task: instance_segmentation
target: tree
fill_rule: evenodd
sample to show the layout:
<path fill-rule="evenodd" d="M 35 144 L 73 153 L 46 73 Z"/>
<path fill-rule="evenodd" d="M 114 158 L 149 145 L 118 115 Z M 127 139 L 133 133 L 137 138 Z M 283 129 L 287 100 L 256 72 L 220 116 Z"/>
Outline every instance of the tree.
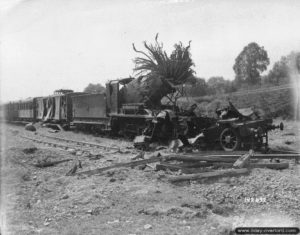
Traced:
<path fill-rule="evenodd" d="M 300 52 L 291 52 L 289 55 L 281 57 L 280 61 L 275 62 L 272 68 L 269 72 L 265 77 L 265 81 L 266 83 L 270 83 L 275 85 L 279 85 L 285 83 L 291 82 L 292 78 L 295 74 L 300 73 Z"/>
<path fill-rule="evenodd" d="M 196 85 L 198 78 L 194 76 L 191 76 L 186 80 L 186 84 L 191 85 Z"/>
<path fill-rule="evenodd" d="M 265 79 L 266 79 L 266 82 L 276 85 L 280 85 L 279 84 L 287 81 L 289 76 L 289 70 L 287 57 L 281 57 L 281 60 L 274 63 L 273 67 L 269 72 Z"/>
<path fill-rule="evenodd" d="M 190 49 L 190 41 L 187 47 L 180 42 L 174 45 L 174 49 L 169 56 L 163 48 L 163 44 L 157 41 L 159 35 L 156 35 L 154 44 L 149 44 L 144 42 L 145 51 L 137 50 L 133 43 L 133 49 L 141 56 L 134 59 L 135 66 L 134 70 L 139 77 L 134 79 L 123 87 L 121 91 L 122 95 L 121 96 L 122 102 L 127 103 L 145 103 L 148 105 L 153 107 L 160 106 L 160 102 L 163 97 L 175 91 L 175 86 L 184 84 L 194 73 L 192 69 L 194 64 L 191 58 Z"/>
<path fill-rule="evenodd" d="M 207 83 L 208 87 L 208 93 L 212 95 L 226 93 L 232 92 L 236 91 L 236 90 L 232 81 L 224 79 L 224 78 L 220 76 L 216 76 L 208 79 Z"/>
<path fill-rule="evenodd" d="M 260 80 L 260 74 L 267 69 L 267 65 L 268 66 L 270 62 L 266 50 L 264 50 L 264 47 L 260 47 L 257 43 L 253 42 L 244 47 L 243 51 L 239 54 L 235 60 L 235 65 L 234 63 L 233 69 L 236 75 L 235 80 L 237 84 L 241 84 L 241 83 L 245 82 L 248 84 L 257 84 Z"/>
<path fill-rule="evenodd" d="M 188 96 L 194 96 L 192 97 L 198 96 L 202 96 L 207 95 L 207 91 L 208 87 L 206 82 L 204 78 L 194 77 L 194 79 L 189 79 L 186 84 L 188 85 L 185 88 L 186 94 L 190 95 Z"/>
<path fill-rule="evenodd" d="M 101 83 L 95 84 L 89 83 L 89 84 L 84 90 L 84 92 L 91 93 L 105 93 L 106 90 L 105 87 L 100 84 Z"/>
<path fill-rule="evenodd" d="M 225 91 L 225 84 L 226 82 L 224 78 L 219 76 L 215 76 L 217 77 L 212 77 L 208 79 L 207 84 L 210 90 L 210 93 L 214 94 L 219 93 L 224 93 Z"/>

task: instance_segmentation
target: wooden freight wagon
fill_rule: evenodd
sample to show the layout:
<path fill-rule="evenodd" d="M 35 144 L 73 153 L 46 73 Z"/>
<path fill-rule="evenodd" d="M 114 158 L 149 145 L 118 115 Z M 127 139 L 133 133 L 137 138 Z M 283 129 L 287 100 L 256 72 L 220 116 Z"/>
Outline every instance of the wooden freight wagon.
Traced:
<path fill-rule="evenodd" d="M 36 120 L 36 110 L 35 112 L 36 106 L 36 98 L 30 98 L 25 100 L 19 101 L 18 115 L 18 119 L 21 121 L 26 121 L 35 122 Z"/>
<path fill-rule="evenodd" d="M 36 116 L 39 121 L 57 123 L 69 123 L 72 119 L 72 101 L 70 97 L 75 94 L 72 90 L 57 90 L 53 95 L 46 97 L 40 97 L 36 98 L 37 107 L 36 110 Z"/>

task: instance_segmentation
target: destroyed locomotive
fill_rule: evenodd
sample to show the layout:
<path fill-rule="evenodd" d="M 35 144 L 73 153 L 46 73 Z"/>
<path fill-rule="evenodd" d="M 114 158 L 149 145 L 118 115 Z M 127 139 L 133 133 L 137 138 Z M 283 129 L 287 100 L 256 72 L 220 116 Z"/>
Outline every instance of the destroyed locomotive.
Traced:
<path fill-rule="evenodd" d="M 109 81 L 106 85 L 106 92 L 92 94 L 80 92 L 75 93 L 71 90 L 58 90 L 53 95 L 46 97 L 38 97 L 16 102 L 11 102 L 4 105 L 5 119 L 12 122 L 20 121 L 33 122 L 44 122 L 57 123 L 66 128 L 73 127 L 99 132 L 128 137 L 132 138 L 136 136 L 135 145 L 141 148 L 146 148 L 149 143 L 158 141 L 167 143 L 171 140 L 180 140 L 183 146 L 189 146 L 203 148 L 219 146 L 226 151 L 233 151 L 240 148 L 259 148 L 268 146 L 268 131 L 277 128 L 283 129 L 283 125 L 276 126 L 272 125 L 272 120 L 262 119 L 254 113 L 246 114 L 238 110 L 230 103 L 229 107 L 222 110 L 217 110 L 218 118 L 212 118 L 195 115 L 194 111 L 197 106 L 193 104 L 188 110 L 179 109 L 176 102 L 179 96 L 184 96 L 183 84 L 190 78 L 194 77 L 193 64 L 190 52 L 190 42 L 186 47 L 180 42 L 174 45 L 174 49 L 170 55 L 165 52 L 162 43 L 158 42 L 158 33 L 155 38 L 155 44 L 144 42 L 145 52 L 137 50 L 133 44 L 133 50 L 142 56 L 134 58 L 135 66 L 134 70 L 139 76 L 135 78 L 131 77 L 123 79 Z M 168 98 L 169 102 L 162 106 L 162 98 Z"/>
<path fill-rule="evenodd" d="M 74 92 L 71 90 L 58 90 L 53 95 L 46 97 L 38 97 L 21 101 L 8 103 L 4 105 L 5 120 L 12 122 L 32 122 L 55 123 L 60 124 L 67 129 L 71 127 L 109 134 L 115 136 L 123 136 L 132 138 L 139 135 L 135 143 L 137 147 L 143 147 L 152 142 L 158 141 L 167 143 L 171 140 L 179 138 L 184 146 L 195 146 L 198 148 L 213 148 L 217 145 L 226 151 L 232 151 L 242 148 L 256 148 L 267 147 L 268 143 L 268 131 L 278 128 L 283 129 L 283 125 L 276 126 L 272 124 L 272 119 L 261 119 L 256 113 L 249 110 L 237 110 L 229 101 L 229 106 L 224 109 L 216 111 L 218 118 L 212 118 L 195 115 L 194 110 L 197 106 L 193 104 L 189 110 L 183 110 L 174 105 L 160 105 L 159 107 L 151 106 L 152 96 L 147 97 L 147 101 L 140 103 L 133 103 L 126 94 L 134 78 L 128 78 L 124 79 L 110 81 L 106 85 L 106 93 L 96 93 L 92 94 L 80 92 Z"/>

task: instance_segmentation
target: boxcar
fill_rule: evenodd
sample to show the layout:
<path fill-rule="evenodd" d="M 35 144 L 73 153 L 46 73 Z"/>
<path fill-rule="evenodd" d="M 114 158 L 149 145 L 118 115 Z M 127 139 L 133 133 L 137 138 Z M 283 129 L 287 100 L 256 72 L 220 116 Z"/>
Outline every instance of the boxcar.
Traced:
<path fill-rule="evenodd" d="M 72 106 L 71 95 L 74 94 L 73 91 L 68 90 L 64 91 L 65 90 L 60 90 L 55 92 L 55 94 L 47 97 L 40 97 L 36 98 L 36 102 L 37 106 L 36 111 L 36 116 L 39 121 L 49 122 L 60 123 L 69 123 L 72 119 Z"/>
<path fill-rule="evenodd" d="M 5 104 L 4 105 L 4 116 L 5 120 L 10 122 L 11 121 L 16 121 L 18 118 L 18 109 L 19 105 L 18 102 L 10 102 Z"/>
<path fill-rule="evenodd" d="M 35 122 L 36 120 L 36 98 L 30 98 L 28 99 L 19 101 L 18 106 L 18 120 L 22 121 L 26 121 Z"/>

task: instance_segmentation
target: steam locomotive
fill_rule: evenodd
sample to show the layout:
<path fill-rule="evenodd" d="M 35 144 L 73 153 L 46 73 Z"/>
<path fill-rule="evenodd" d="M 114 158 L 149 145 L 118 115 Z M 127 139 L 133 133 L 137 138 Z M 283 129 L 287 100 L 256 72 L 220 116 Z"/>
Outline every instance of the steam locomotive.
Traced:
<path fill-rule="evenodd" d="M 233 151 L 243 146 L 262 148 L 268 146 L 268 131 L 279 128 L 283 130 L 283 124 L 277 125 L 272 125 L 272 119 L 262 119 L 251 112 L 246 113 L 236 109 L 232 104 L 226 109 L 217 111 L 218 118 L 212 118 L 197 116 L 193 113 L 193 109 L 189 110 L 180 110 L 176 105 L 160 105 L 160 107 L 150 107 L 143 103 L 125 103 L 123 97 L 123 88 L 134 78 L 127 78 L 123 79 L 109 81 L 106 85 L 106 93 L 94 93 L 74 92 L 71 90 L 57 90 L 54 94 L 47 97 L 37 97 L 15 102 L 10 102 L 4 105 L 4 113 L 6 121 L 13 122 L 42 122 L 59 124 L 65 128 L 76 127 L 74 128 L 121 136 L 132 138 L 141 135 L 148 138 L 142 138 L 142 140 L 155 141 L 159 140 L 167 142 L 172 139 L 179 138 L 184 145 L 190 145 L 189 138 L 194 138 L 194 142 L 199 142 L 199 146 L 216 146 L 216 144 L 226 151 Z"/>
<path fill-rule="evenodd" d="M 45 97 L 36 97 L 16 102 L 10 102 L 4 105 L 4 111 L 5 119 L 10 122 L 44 122 L 60 124 L 65 128 L 72 126 L 81 129 L 93 130 L 99 132 L 110 133 L 114 135 L 120 135 L 128 137 L 133 137 L 142 134 L 147 127 L 156 117 L 158 113 L 164 109 L 168 116 L 179 112 L 178 108 L 174 106 L 169 106 L 163 105 L 158 109 L 148 107 L 143 103 L 124 103 L 122 96 L 122 87 L 132 80 L 132 78 L 127 78 L 123 79 L 109 81 L 106 85 L 106 93 L 96 93 L 74 92 L 71 90 L 56 90 L 53 95 Z"/>

